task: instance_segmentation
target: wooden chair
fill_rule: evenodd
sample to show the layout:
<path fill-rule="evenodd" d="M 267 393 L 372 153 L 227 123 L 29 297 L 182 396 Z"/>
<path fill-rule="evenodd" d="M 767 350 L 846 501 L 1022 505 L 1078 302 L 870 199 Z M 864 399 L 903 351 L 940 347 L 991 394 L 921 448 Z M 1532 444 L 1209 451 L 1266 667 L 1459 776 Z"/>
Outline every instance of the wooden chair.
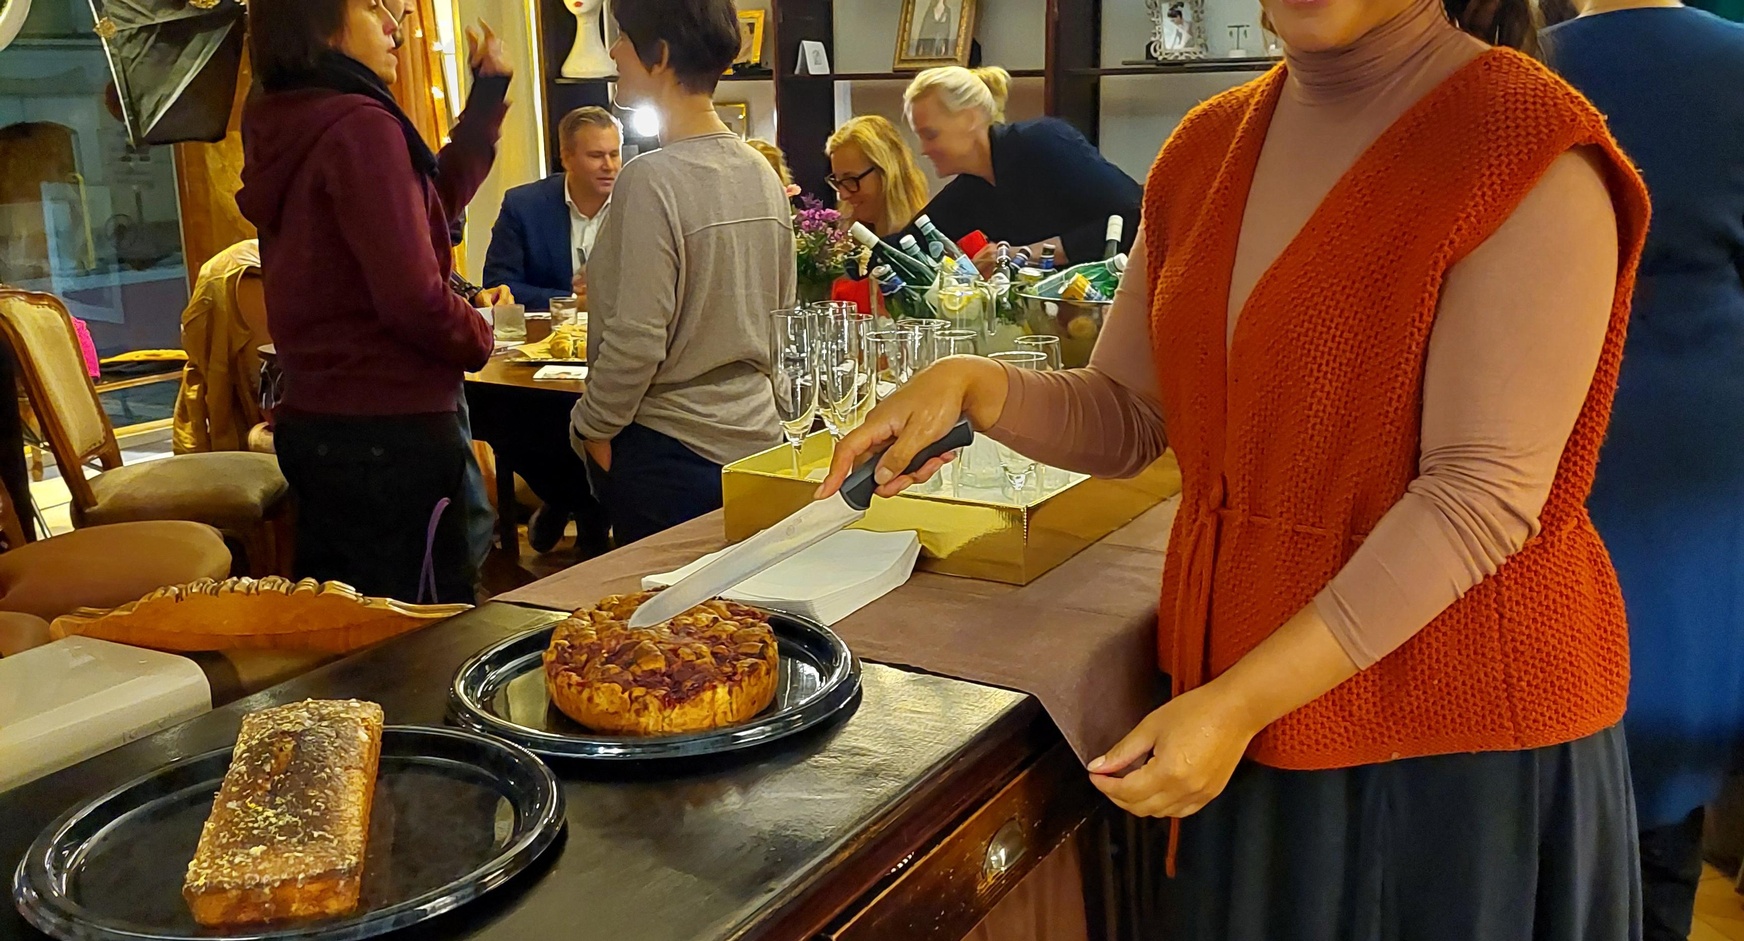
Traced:
<path fill-rule="evenodd" d="M 288 527 L 288 486 L 273 455 L 245 452 L 218 452 L 181 455 L 124 467 L 114 432 L 84 367 L 66 307 L 54 296 L 0 286 L 0 333 L 18 357 L 21 378 L 72 496 L 72 518 L 76 528 L 121 522 L 183 520 L 209 524 L 242 549 L 249 571 L 263 575 L 281 571 L 281 535 L 273 530 Z M 87 479 L 82 470 L 94 461 L 101 472 Z"/>
<path fill-rule="evenodd" d="M 0 487 L 0 531 L 6 546 L 0 554 L 0 655 L 9 655 L 49 641 L 48 621 L 78 609 L 117 606 L 169 585 L 227 576 L 233 559 L 219 532 L 204 524 L 181 521 L 135 522 L 88 528 L 27 543 L 21 521 Z"/>

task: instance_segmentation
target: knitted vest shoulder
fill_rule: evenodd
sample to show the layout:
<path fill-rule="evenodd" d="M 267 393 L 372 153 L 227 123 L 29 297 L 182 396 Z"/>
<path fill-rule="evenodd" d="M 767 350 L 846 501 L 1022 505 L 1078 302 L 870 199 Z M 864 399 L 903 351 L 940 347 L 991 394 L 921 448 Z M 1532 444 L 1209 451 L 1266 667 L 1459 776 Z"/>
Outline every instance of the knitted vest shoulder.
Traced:
<path fill-rule="evenodd" d="M 1401 117 L 1355 164 L 1253 290 L 1226 356 L 1226 309 L 1240 222 L 1265 131 L 1285 78 L 1282 69 L 1208 102 L 1186 119 L 1166 144 L 1151 171 L 1144 206 L 1155 354 L 1166 427 L 1183 469 L 1184 493 L 1166 563 L 1159 617 L 1161 663 L 1180 693 L 1231 667 L 1323 589 L 1416 475 L 1425 353 L 1445 274 L 1503 223 L 1557 157 L 1576 146 L 1601 152 L 1617 212 L 1623 249 L 1612 317 L 1595 378 L 1561 461 L 1541 522 L 1542 533 L 1406 644 L 1382 661 L 1263 731 L 1249 751 L 1256 760 L 1282 768 L 1332 768 L 1440 753 L 1527 749 L 1573 740 L 1618 722 L 1626 700 L 1628 663 L 1624 608 L 1608 555 L 1584 510 L 1617 379 L 1630 295 L 1647 222 L 1646 191 L 1590 104 L 1535 62 L 1510 50 L 1493 50 L 1458 71 Z"/>

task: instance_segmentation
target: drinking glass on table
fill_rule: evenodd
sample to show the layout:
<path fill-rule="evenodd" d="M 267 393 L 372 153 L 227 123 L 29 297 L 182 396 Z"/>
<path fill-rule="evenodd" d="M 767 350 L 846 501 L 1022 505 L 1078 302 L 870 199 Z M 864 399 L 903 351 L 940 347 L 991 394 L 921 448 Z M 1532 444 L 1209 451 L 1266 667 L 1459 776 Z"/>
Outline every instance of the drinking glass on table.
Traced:
<path fill-rule="evenodd" d="M 996 445 L 984 435 L 977 434 L 970 446 L 959 451 L 956 460 L 946 466 L 945 471 L 959 496 L 972 489 L 990 490 L 1000 488 L 1001 476 Z M 976 331 L 959 329 L 938 329 L 933 336 L 934 361 L 952 356 L 976 355 L 980 336 Z"/>
<path fill-rule="evenodd" d="M 1042 334 L 1021 336 L 1013 340 L 1018 351 L 1031 350 L 1044 353 L 1047 357 L 1047 362 L 1044 368 L 1049 371 L 1058 371 L 1063 369 L 1060 337 Z M 1043 464 L 1042 469 L 1042 487 L 1045 492 L 1053 492 L 1064 488 L 1071 481 L 1068 471 Z"/>
<path fill-rule="evenodd" d="M 868 332 L 866 347 L 868 362 L 867 367 L 875 381 L 877 397 L 881 400 L 886 398 L 912 376 L 908 355 L 913 335 L 904 329 Z"/>
<path fill-rule="evenodd" d="M 571 295 L 552 298 L 549 304 L 549 308 L 553 330 L 575 321 L 579 310 L 577 298 Z"/>
<path fill-rule="evenodd" d="M 493 331 L 496 340 L 507 343 L 518 343 L 526 341 L 525 306 L 517 303 L 495 305 L 493 309 Z"/>
<path fill-rule="evenodd" d="M 820 410 L 827 429 L 836 441 L 861 422 L 875 401 L 871 379 L 865 367 L 865 337 L 872 321 L 871 316 L 836 308 L 818 312 L 819 384 Z"/>
<path fill-rule="evenodd" d="M 1063 362 L 1060 337 L 1053 335 L 1039 334 L 1016 337 L 1014 344 L 1019 351 L 1032 350 L 1044 353 L 1047 358 L 1046 370 L 1055 371 L 1063 369 Z"/>
<path fill-rule="evenodd" d="M 1000 443 L 997 447 L 1005 495 L 1013 500 L 1026 501 L 1041 496 L 1041 464 Z M 993 353 L 991 359 L 1013 368 L 1032 370 L 1045 370 L 1047 361 L 1045 353 L 1033 350 L 1019 350 Z"/>
<path fill-rule="evenodd" d="M 818 346 L 816 336 L 817 317 L 812 311 L 801 309 L 785 309 L 771 312 L 771 374 L 778 418 L 791 449 L 794 477 L 800 477 L 800 456 L 804 440 L 809 433 L 818 410 Z"/>

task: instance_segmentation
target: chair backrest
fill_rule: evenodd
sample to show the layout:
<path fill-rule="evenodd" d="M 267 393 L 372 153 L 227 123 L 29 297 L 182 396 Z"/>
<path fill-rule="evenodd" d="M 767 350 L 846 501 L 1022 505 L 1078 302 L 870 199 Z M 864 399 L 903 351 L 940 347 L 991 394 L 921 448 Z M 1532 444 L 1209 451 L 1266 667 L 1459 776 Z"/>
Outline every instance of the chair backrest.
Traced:
<path fill-rule="evenodd" d="M 10 345 L 18 361 L 21 380 L 77 507 L 87 509 L 95 504 L 95 496 L 81 469 L 88 462 L 96 458 L 105 470 L 120 466 L 120 453 L 113 430 L 86 369 L 68 311 L 57 297 L 0 286 L 0 335 Z"/>

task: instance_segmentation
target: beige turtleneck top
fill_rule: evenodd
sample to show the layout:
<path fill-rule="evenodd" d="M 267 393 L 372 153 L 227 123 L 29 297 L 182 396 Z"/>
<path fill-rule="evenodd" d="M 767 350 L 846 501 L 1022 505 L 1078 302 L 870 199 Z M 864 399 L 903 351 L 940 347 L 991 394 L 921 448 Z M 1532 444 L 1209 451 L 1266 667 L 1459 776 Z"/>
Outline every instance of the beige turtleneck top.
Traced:
<path fill-rule="evenodd" d="M 1428 346 L 1422 410 L 1419 475 L 1315 601 L 1315 607 L 1356 665 L 1365 668 L 1401 645 L 1475 584 L 1492 574 L 1535 533 L 1563 449 L 1593 379 L 1613 301 L 1619 246 L 1612 200 L 1595 161 L 1578 150 L 1560 157 L 1505 224 L 1447 274 Z M 1420 98 L 1488 48 L 1447 21 L 1438 0 L 1413 0 L 1412 7 L 1343 50 L 1318 53 L 1286 52 L 1287 80 L 1258 160 L 1236 252 L 1229 305 L 1230 334 L 1253 285 L 1296 235 L 1333 185 L 1382 132 Z M 1087 368 L 1053 373 L 1008 371 L 1008 403 L 989 435 L 1040 461 L 1088 473 L 1115 476 L 1134 474 L 1159 456 L 1167 444 L 1149 332 L 1143 235 Z"/>

